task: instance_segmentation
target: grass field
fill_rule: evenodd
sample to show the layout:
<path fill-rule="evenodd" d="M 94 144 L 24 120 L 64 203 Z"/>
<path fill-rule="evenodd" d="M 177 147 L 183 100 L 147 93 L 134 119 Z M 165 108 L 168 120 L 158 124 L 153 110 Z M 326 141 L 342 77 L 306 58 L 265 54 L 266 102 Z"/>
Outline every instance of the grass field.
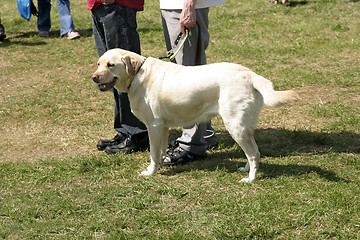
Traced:
<path fill-rule="evenodd" d="M 52 28 L 49 38 L 39 38 L 34 17 L 28 22 L 17 14 L 16 1 L 1 0 L 0 15 L 8 37 L 0 45 L 0 239 L 360 239 L 360 6 L 360 2 L 342 0 L 292 1 L 290 6 L 273 5 L 264 0 L 249 1 L 241 0 L 226 0 L 226 4 L 210 9 L 210 28 L 211 40 L 207 51 L 208 63 L 225 61 L 239 63 L 270 79 L 278 90 L 295 89 L 301 96 L 303 101 L 277 109 L 263 108 L 255 137 L 262 155 L 258 179 L 250 184 L 238 183 L 247 174 L 236 171 L 247 162 L 244 154 L 226 132 L 220 118 L 214 118 L 213 125 L 220 139 L 220 144 L 216 149 L 209 151 L 207 159 L 180 166 L 165 168 L 151 178 L 138 175 L 149 163 L 149 151 L 109 156 L 96 150 L 96 141 L 113 137 L 113 94 L 99 92 L 90 77 L 96 68 L 97 55 L 92 34 L 91 13 L 86 11 L 86 0 L 72 0 L 71 5 L 75 26 L 83 37 L 70 41 L 59 37 L 59 23 L 56 1 L 52 1 Z M 138 26 L 143 56 L 160 56 L 166 54 L 157 0 L 146 0 L 145 11 L 138 13 Z M 171 129 L 171 140 L 181 133 L 180 128 Z"/>

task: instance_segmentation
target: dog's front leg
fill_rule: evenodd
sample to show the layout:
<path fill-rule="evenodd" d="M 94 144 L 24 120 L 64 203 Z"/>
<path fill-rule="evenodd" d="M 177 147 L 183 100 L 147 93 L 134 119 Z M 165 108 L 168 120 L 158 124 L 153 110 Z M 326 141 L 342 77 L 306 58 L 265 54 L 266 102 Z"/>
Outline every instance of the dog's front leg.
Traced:
<path fill-rule="evenodd" d="M 165 155 L 168 138 L 168 128 L 163 127 L 159 126 L 151 126 L 153 127 L 148 127 L 149 138 L 150 142 L 150 148 L 151 162 L 149 166 L 148 165 L 147 170 L 142 172 L 141 175 L 149 175 L 153 174 L 161 168 L 163 161 L 164 155 Z"/>

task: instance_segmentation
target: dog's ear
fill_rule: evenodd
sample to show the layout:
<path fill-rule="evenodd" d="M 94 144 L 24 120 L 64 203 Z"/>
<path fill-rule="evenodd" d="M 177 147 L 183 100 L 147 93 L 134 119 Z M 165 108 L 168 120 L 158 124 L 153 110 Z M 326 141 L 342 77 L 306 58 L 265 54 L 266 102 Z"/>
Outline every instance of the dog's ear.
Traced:
<path fill-rule="evenodd" d="M 135 77 L 135 76 L 139 69 L 142 65 L 145 60 L 145 58 L 135 56 L 135 57 L 130 55 L 126 55 L 121 58 L 122 61 L 125 65 L 126 70 L 127 74 L 131 77 Z"/>

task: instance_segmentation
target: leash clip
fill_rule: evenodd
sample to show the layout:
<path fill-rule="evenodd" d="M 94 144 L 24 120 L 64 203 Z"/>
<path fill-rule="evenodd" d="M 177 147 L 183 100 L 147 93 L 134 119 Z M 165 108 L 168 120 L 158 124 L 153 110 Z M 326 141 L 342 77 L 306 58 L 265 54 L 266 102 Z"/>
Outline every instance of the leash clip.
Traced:
<path fill-rule="evenodd" d="M 185 43 L 189 35 L 189 29 L 187 28 L 185 28 L 185 34 L 184 34 L 180 32 L 175 41 L 174 42 L 174 47 L 170 50 L 168 51 L 166 56 L 158 57 L 158 59 L 162 59 L 169 58 L 171 62 L 172 61 L 174 60 L 176 56 L 179 52 Z"/>

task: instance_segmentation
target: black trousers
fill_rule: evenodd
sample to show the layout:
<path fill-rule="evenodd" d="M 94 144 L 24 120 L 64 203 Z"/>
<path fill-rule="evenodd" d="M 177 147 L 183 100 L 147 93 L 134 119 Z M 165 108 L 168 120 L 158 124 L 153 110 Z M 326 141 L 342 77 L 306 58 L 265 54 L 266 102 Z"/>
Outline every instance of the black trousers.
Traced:
<path fill-rule="evenodd" d="M 102 5 L 92 10 L 93 29 L 95 42 L 99 57 L 103 55 L 108 49 L 119 48 L 140 54 L 140 39 L 137 30 L 136 16 L 137 12 L 135 9 L 127 8 L 115 3 L 107 5 Z M 115 103 L 115 107 L 114 126 L 115 130 L 124 134 L 131 135 L 132 137 L 141 136 L 148 133 L 146 127 L 140 120 L 135 117 L 131 111 L 128 97 L 126 93 L 121 93 L 113 87 L 113 91 Z"/>

